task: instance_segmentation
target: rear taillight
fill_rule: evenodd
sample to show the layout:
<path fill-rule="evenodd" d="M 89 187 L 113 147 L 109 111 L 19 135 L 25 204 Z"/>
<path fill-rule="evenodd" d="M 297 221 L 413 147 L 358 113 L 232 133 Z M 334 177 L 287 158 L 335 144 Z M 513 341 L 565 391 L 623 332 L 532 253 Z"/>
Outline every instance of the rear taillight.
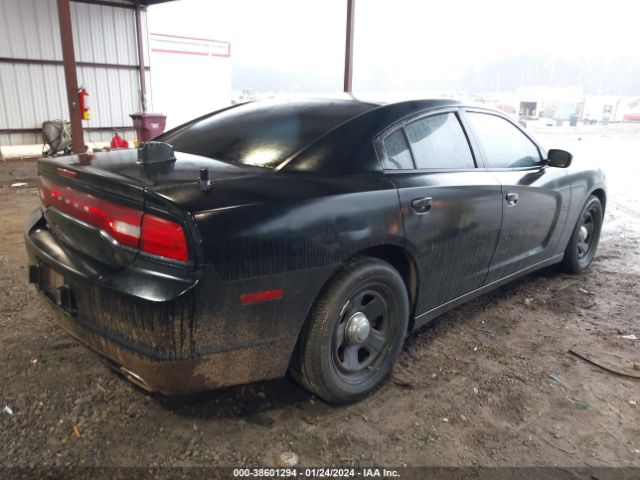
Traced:
<path fill-rule="evenodd" d="M 188 261 L 188 252 L 186 240 L 183 227 L 173 222 L 148 214 L 143 216 L 140 249 L 148 253 L 182 261 Z"/>
<path fill-rule="evenodd" d="M 147 253 L 181 261 L 188 261 L 188 251 L 185 233 L 183 227 L 178 224 L 135 209 L 123 206 L 68 187 L 62 187 L 43 177 L 39 177 L 40 185 L 40 197 L 45 207 L 53 207 L 62 212 L 85 223 L 96 227 L 123 245 L 143 251 Z"/>
<path fill-rule="evenodd" d="M 45 207 L 53 207 L 62 212 L 86 223 L 98 228 L 122 244 L 134 248 L 139 248 L 140 230 L 143 215 L 142 211 L 122 206 L 112 202 L 70 188 L 57 185 L 45 178 L 40 177 L 40 196 Z"/>
<path fill-rule="evenodd" d="M 71 178 L 77 178 L 77 172 L 64 168 L 59 167 L 56 170 L 59 175 L 64 176 Z"/>

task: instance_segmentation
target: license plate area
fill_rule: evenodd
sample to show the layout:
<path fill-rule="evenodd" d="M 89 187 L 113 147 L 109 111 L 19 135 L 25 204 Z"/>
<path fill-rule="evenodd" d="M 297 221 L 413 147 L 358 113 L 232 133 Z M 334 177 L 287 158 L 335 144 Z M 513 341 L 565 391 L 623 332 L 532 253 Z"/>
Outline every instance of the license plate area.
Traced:
<path fill-rule="evenodd" d="M 47 295 L 56 291 L 60 287 L 64 285 L 64 278 L 61 274 L 54 270 L 50 268 L 45 264 L 39 261 L 39 288 Z"/>
<path fill-rule="evenodd" d="M 48 266 L 42 262 L 39 262 L 38 288 L 55 304 L 66 312 L 75 317 L 77 313 L 76 303 L 70 288 L 65 282 L 63 275 Z"/>

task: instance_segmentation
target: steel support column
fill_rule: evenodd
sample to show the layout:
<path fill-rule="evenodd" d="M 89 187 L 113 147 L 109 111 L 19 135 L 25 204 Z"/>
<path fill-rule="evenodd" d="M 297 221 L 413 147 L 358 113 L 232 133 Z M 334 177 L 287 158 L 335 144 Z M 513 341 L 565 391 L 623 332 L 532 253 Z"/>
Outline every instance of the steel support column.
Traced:
<path fill-rule="evenodd" d="M 136 2 L 135 9 L 136 34 L 137 36 L 137 47 L 139 71 L 140 95 L 141 112 L 147 112 L 146 80 L 145 77 L 145 70 L 144 49 L 141 20 L 141 12 L 142 6 Z"/>
<path fill-rule="evenodd" d="M 344 92 L 351 93 L 352 89 L 353 56 L 354 25 L 355 4 L 355 0 L 347 0 L 347 11 L 346 34 L 345 62 L 344 79 Z"/>
<path fill-rule="evenodd" d="M 83 153 L 85 148 L 81 113 L 79 103 L 77 75 L 73 41 L 72 26 L 69 0 L 57 0 L 57 4 L 61 39 L 62 53 L 69 112 L 72 135 L 72 144 L 74 153 Z"/>

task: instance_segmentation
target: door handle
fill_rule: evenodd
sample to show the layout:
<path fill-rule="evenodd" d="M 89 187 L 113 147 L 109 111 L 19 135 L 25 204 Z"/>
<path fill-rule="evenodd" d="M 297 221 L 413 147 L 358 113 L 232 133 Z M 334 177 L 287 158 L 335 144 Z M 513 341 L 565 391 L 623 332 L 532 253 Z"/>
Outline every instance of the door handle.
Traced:
<path fill-rule="evenodd" d="M 431 210 L 432 204 L 432 197 L 424 197 L 422 198 L 416 198 L 411 201 L 411 205 L 414 212 L 419 215 L 423 215 L 427 213 Z"/>
<path fill-rule="evenodd" d="M 514 206 L 518 203 L 519 197 L 519 193 L 510 192 L 506 194 L 505 199 L 508 205 L 513 206 Z"/>

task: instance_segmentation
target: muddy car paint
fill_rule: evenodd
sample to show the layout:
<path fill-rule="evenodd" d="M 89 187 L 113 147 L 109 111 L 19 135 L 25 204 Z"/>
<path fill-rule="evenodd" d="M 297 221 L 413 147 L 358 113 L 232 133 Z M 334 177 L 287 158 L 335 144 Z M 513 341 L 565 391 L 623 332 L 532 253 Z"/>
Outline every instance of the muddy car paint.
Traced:
<path fill-rule="evenodd" d="M 466 106 L 447 100 L 379 104 L 363 104 L 350 110 L 358 114 L 336 125 L 333 116 L 326 131 L 285 158 L 273 169 L 231 163 L 177 151 L 177 161 L 148 165 L 138 163 L 135 149 L 40 160 L 39 174 L 67 186 L 157 214 L 180 223 L 188 234 L 191 256 L 187 263 L 167 262 L 132 252 L 118 256 L 106 255 L 98 233 L 67 218 L 53 218 L 56 212 L 36 211 L 26 225 L 25 236 L 34 281 L 65 328 L 149 390 L 165 393 L 181 393 L 283 376 L 304 323 L 325 283 L 353 256 L 370 254 L 390 261 L 404 277 L 412 300 L 415 327 L 461 302 L 531 270 L 559 261 L 585 199 L 594 191 L 604 196 L 602 174 L 573 167 L 563 170 L 547 166 L 508 172 L 483 168 L 482 155 L 469 132 L 478 167 L 469 172 L 384 172 L 376 142 L 380 134 L 408 117 L 439 111 L 457 112 L 463 119 Z M 429 216 L 413 217 L 406 206 L 417 190 L 438 200 Z M 503 200 L 506 186 L 516 188 L 528 202 L 526 214 L 510 214 Z M 282 288 L 283 298 L 244 305 L 240 296 Z M 201 168 L 209 169 L 213 183 L 211 190 L 202 192 L 197 178 Z M 282 107 L 298 114 L 314 107 L 302 101 Z M 50 270 L 59 273 L 58 284 L 47 285 Z M 60 286 L 71 292 L 67 304 L 61 304 Z M 57 175 L 59 167 L 75 172 L 74 179 Z M 180 134 L 180 127 L 160 139 L 169 141 Z"/>

